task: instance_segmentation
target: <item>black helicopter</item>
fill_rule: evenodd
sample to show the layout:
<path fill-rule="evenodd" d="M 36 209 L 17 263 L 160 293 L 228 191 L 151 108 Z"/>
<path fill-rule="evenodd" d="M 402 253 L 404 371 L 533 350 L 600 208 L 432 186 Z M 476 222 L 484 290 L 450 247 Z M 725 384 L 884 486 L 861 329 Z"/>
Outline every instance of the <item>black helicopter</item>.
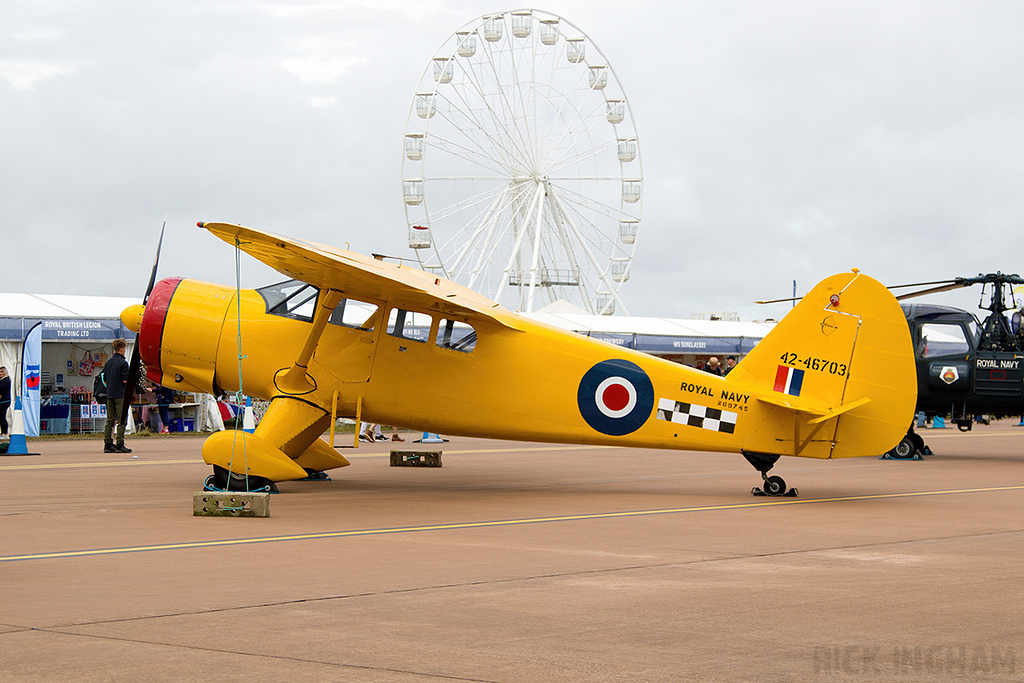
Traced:
<path fill-rule="evenodd" d="M 917 413 L 929 418 L 948 418 L 962 431 L 970 431 L 977 416 L 988 415 L 999 417 L 1024 415 L 1024 333 L 1019 309 L 1007 319 L 1006 312 L 1017 308 L 1012 286 L 1024 284 L 1024 277 L 996 272 L 975 277 L 893 286 L 889 290 L 926 287 L 913 292 L 895 296 L 899 301 L 976 285 L 983 285 L 979 308 L 991 311 L 982 323 L 971 313 L 954 307 L 930 304 L 901 304 L 909 326 L 914 347 L 918 381 Z M 893 459 L 912 459 L 931 452 L 912 424 L 903 440 L 882 457 Z M 794 298 L 754 302 L 765 304 L 796 300 Z M 984 305 L 986 288 L 990 288 L 989 306 Z"/>
<path fill-rule="evenodd" d="M 982 288 L 979 308 L 990 312 L 980 324 L 973 314 L 953 307 L 930 304 L 901 304 L 909 325 L 915 352 L 918 381 L 917 411 L 928 417 L 948 418 L 962 431 L 970 431 L 977 416 L 986 415 L 997 417 L 1024 415 L 1024 333 L 1019 309 L 1009 317 L 1005 313 L 1017 308 L 1012 286 L 1024 283 L 1019 275 L 996 272 L 975 277 L 889 287 L 894 290 L 912 287 L 928 287 L 922 290 L 896 296 L 899 301 L 980 284 Z M 921 437 L 911 426 L 906 437 L 885 456 L 892 458 L 907 459 L 930 453 Z M 990 288 L 989 305 L 984 305 L 986 288 Z"/>

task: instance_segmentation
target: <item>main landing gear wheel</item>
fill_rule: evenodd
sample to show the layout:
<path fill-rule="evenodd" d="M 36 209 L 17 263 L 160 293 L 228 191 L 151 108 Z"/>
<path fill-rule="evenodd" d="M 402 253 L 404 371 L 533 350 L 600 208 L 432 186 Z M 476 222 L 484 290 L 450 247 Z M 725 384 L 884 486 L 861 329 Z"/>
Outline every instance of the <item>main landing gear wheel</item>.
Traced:
<path fill-rule="evenodd" d="M 759 496 L 784 497 L 798 497 L 798 491 L 795 487 L 787 490 L 785 480 L 778 476 L 768 476 L 764 473 L 762 473 L 764 484 L 763 488 L 753 487 L 751 491 L 752 495 Z"/>
<path fill-rule="evenodd" d="M 768 476 L 766 472 L 770 471 L 780 456 L 772 454 L 752 453 L 743 452 L 744 456 L 752 466 L 760 472 L 764 482 L 763 489 L 755 486 L 751 491 L 752 495 L 758 496 L 787 497 L 798 497 L 798 492 L 796 488 L 787 489 L 785 480 L 778 476 Z"/>
<path fill-rule="evenodd" d="M 264 477 L 240 475 L 215 465 L 213 467 L 214 473 L 205 480 L 204 489 L 210 491 L 264 492 L 276 493 L 280 491 L 274 482 Z"/>
<path fill-rule="evenodd" d="M 783 478 L 776 476 L 764 477 L 764 484 L 763 489 L 765 494 L 773 496 L 776 496 L 784 494 L 786 490 L 786 484 Z"/>

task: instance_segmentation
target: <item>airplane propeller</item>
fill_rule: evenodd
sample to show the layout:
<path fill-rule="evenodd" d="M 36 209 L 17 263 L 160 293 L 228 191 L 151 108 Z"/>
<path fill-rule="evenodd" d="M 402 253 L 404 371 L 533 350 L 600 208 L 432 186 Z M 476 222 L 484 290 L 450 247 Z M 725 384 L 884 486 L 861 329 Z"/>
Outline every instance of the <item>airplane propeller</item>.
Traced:
<path fill-rule="evenodd" d="M 119 417 L 119 428 L 123 429 L 126 424 L 129 411 L 134 398 L 135 390 L 141 377 L 141 353 L 138 337 L 132 352 L 126 384 L 125 395 L 121 408 L 121 413 Z M 150 278 L 143 300 L 143 306 L 145 306 L 155 285 L 159 260 L 166 224 L 165 217 L 161 230 Z"/>

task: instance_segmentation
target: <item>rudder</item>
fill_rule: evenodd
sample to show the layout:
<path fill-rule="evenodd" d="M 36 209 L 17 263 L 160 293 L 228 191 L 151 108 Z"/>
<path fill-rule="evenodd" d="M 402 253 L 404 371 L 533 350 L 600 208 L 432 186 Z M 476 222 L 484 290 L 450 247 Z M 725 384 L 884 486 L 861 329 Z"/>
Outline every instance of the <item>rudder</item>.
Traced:
<path fill-rule="evenodd" d="M 876 280 L 855 271 L 828 277 L 813 288 L 743 360 L 728 376 L 728 380 L 748 388 L 759 400 L 797 413 L 791 454 L 831 458 L 882 454 L 902 439 L 911 421 L 916 405 L 916 377 L 911 340 L 905 316 L 892 294 Z M 805 436 L 813 429 L 816 452 L 801 453 L 799 430 L 802 425 Z"/>

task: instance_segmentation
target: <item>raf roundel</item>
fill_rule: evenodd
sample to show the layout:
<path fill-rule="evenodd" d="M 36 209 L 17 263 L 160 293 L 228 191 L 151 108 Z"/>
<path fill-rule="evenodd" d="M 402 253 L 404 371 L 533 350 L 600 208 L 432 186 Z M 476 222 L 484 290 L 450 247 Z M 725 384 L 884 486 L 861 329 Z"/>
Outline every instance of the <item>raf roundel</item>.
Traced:
<path fill-rule="evenodd" d="M 595 430 L 607 435 L 620 436 L 632 433 L 645 423 L 652 413 L 654 402 L 653 386 L 648 376 L 639 366 L 629 361 L 618 359 L 600 362 L 591 368 L 581 379 L 578 391 L 578 405 L 582 417 Z"/>

